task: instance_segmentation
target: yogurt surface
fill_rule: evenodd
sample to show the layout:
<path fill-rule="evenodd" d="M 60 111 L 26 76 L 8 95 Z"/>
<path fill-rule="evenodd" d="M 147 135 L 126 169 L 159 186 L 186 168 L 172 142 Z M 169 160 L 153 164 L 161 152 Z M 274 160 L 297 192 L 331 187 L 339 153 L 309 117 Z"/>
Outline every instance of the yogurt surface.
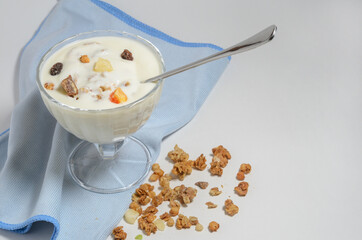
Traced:
<path fill-rule="evenodd" d="M 66 105 L 77 108 L 93 110 L 108 109 L 117 107 L 131 103 L 143 97 L 155 87 L 155 83 L 139 83 L 142 81 L 162 73 L 162 64 L 158 55 L 148 46 L 136 40 L 124 37 L 105 36 L 103 37 L 95 37 L 76 41 L 65 46 L 60 49 L 47 59 L 40 70 L 40 82 L 50 96 L 59 102 Z M 62 84 L 63 80 L 70 77 L 77 89 L 77 95 L 70 96 Z M 58 63 L 62 63 L 62 69 L 55 75 L 50 74 L 52 67 Z M 127 50 L 132 54 L 132 60 L 125 58 L 122 53 Z M 121 102 L 115 101 L 115 96 L 121 96 Z"/>

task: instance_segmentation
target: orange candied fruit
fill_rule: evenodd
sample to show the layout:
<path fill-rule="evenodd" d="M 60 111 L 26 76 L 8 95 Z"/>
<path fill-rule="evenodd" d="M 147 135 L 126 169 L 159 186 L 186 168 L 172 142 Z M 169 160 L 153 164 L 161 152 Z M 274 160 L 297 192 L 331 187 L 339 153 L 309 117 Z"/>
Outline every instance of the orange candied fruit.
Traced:
<path fill-rule="evenodd" d="M 118 87 L 117 89 L 110 94 L 110 101 L 117 104 L 121 103 L 126 102 L 128 98 L 127 99 L 127 95 L 123 92 L 121 88 Z"/>

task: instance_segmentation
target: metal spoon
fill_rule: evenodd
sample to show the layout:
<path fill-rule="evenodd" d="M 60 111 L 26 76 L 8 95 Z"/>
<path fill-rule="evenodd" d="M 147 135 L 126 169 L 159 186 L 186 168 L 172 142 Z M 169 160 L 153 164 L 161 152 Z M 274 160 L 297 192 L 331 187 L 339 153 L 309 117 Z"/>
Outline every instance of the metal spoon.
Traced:
<path fill-rule="evenodd" d="M 272 40 L 276 33 L 277 27 L 274 25 L 272 25 L 249 38 L 233 46 L 202 59 L 175 69 L 164 73 L 160 75 L 148 79 L 142 82 L 144 83 L 155 82 L 182 72 L 209 62 L 222 58 L 230 56 L 235 54 L 244 52 L 258 47 Z"/>

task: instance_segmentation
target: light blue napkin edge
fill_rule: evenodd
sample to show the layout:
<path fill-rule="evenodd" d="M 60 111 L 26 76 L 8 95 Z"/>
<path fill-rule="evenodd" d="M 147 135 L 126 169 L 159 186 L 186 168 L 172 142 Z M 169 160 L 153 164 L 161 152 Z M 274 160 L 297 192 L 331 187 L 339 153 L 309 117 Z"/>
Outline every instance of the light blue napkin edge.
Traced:
<path fill-rule="evenodd" d="M 168 42 L 172 44 L 184 47 L 206 47 L 218 50 L 220 51 L 224 49 L 216 45 L 208 43 L 196 43 L 184 42 L 174 38 L 158 30 L 135 19 L 121 10 L 117 8 L 112 5 L 102 1 L 96 0 L 89 0 L 94 4 L 122 21 L 127 24 L 145 33 L 163 40 Z M 5 230 L 12 231 L 18 233 L 24 234 L 28 232 L 31 228 L 32 224 L 37 221 L 43 221 L 51 223 L 54 225 L 54 230 L 51 239 L 56 239 L 59 232 L 60 226 L 57 220 L 50 216 L 46 215 L 36 215 L 19 224 L 11 224 L 5 223 L 0 221 L 0 228 Z M 39 27 L 34 34 L 32 38 L 28 41 L 24 47 L 21 52 L 20 57 L 21 58 L 25 49 L 32 41 L 37 35 L 42 27 L 43 24 L 51 13 L 51 11 L 47 16 L 42 22 Z M 10 127 L 0 134 L 0 138 L 7 137 L 10 131 Z M 228 59 L 230 60 L 230 56 Z"/>

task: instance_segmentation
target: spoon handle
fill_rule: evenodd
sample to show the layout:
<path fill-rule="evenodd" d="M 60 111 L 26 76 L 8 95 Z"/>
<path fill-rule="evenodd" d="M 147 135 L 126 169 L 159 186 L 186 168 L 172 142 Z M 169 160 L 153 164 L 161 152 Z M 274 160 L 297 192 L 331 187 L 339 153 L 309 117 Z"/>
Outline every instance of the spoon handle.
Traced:
<path fill-rule="evenodd" d="M 145 83 L 158 81 L 162 79 L 166 78 L 179 73 L 201 65 L 218 59 L 230 56 L 235 54 L 244 52 L 258 47 L 270 41 L 274 38 L 277 28 L 274 24 L 245 40 L 241 42 L 222 51 L 216 53 L 205 58 L 198 60 L 194 62 L 175 69 L 149 79 L 142 81 Z"/>

